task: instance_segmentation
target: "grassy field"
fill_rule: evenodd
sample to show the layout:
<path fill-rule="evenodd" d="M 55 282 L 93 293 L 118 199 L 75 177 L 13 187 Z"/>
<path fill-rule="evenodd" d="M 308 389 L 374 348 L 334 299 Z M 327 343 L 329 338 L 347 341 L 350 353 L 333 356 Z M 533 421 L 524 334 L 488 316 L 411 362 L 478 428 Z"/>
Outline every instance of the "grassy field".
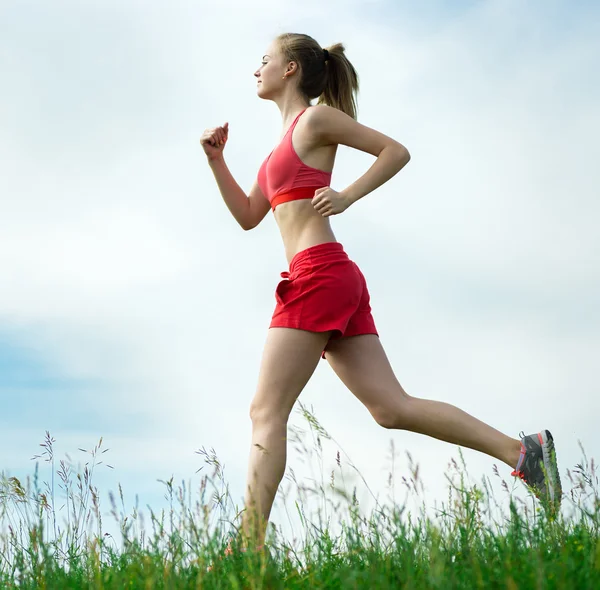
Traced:
<path fill-rule="evenodd" d="M 45 589 L 163 589 L 195 588 L 276 589 L 346 588 L 407 589 L 600 589 L 600 502 L 597 467 L 581 447 L 582 461 L 571 469 L 562 470 L 564 498 L 560 516 L 551 521 L 531 495 L 527 500 L 514 496 L 506 480 L 500 483 L 508 501 L 498 501 L 491 491 L 490 479 L 484 476 L 480 483 L 470 483 L 459 449 L 460 463 L 453 461 L 448 473 L 448 499 L 433 517 L 427 516 L 424 504 L 420 511 L 409 512 L 406 501 L 377 506 L 368 516 L 363 513 L 354 490 L 350 492 L 336 482 L 344 480 L 339 451 L 336 458 L 338 471 L 311 489 L 331 511 L 310 519 L 301 500 L 292 507 L 302 520 L 304 537 L 291 544 L 273 527 L 268 530 L 267 552 L 222 555 L 240 515 L 228 507 L 230 499 L 221 464 L 213 451 L 198 451 L 212 472 L 203 476 L 195 499 L 186 485 L 175 488 L 172 480 L 164 481 L 170 508 L 157 514 L 150 510 L 151 532 L 146 531 L 136 507 L 130 515 L 117 507 L 117 499 L 110 492 L 111 513 L 122 536 L 118 541 L 104 531 L 99 491 L 92 483 L 94 471 L 102 463 L 102 440 L 88 453 L 89 459 L 82 471 L 75 471 L 70 461 L 55 460 L 51 435 L 47 432 L 40 457 L 51 469 L 50 481 L 40 490 L 38 466 L 26 482 L 0 475 L 0 588 Z M 302 407 L 322 466 L 322 439 L 332 439 L 311 413 Z M 409 477 L 400 478 L 405 494 L 418 497 L 422 488 L 417 467 L 411 464 Z M 328 525 L 333 517 L 341 533 L 333 535 Z M 124 508 L 123 493 L 120 484 L 118 496 Z M 501 478 L 494 465 L 493 477 Z"/>

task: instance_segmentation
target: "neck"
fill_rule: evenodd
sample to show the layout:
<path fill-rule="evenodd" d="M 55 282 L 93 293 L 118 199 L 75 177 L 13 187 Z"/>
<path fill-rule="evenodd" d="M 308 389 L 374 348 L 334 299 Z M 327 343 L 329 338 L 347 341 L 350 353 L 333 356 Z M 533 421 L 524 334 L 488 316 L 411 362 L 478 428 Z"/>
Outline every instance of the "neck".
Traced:
<path fill-rule="evenodd" d="M 290 92 L 286 92 L 280 97 L 273 99 L 279 108 L 282 117 L 284 132 L 289 127 L 297 115 L 303 110 L 310 106 L 309 102 L 303 97 L 294 92 L 292 92 L 290 87 Z"/>

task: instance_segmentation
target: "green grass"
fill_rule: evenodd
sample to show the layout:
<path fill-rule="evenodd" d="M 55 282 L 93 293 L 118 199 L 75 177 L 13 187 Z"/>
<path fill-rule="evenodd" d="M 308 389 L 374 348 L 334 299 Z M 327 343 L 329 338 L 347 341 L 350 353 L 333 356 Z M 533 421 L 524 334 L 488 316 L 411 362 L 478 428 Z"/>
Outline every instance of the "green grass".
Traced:
<path fill-rule="evenodd" d="M 313 448 L 306 447 L 302 429 L 290 428 L 290 442 L 321 467 L 320 477 L 312 479 L 312 487 L 296 481 L 293 469 L 288 470 L 299 499 L 289 506 L 288 493 L 281 486 L 279 497 L 286 501 L 285 510 L 298 514 L 302 524 L 301 539 L 288 540 L 271 524 L 267 535 L 268 553 L 239 553 L 222 558 L 225 545 L 238 526 L 239 513 L 230 496 L 223 469 L 214 451 L 198 450 L 211 473 L 203 475 L 195 500 L 188 485 L 174 486 L 172 480 L 163 481 L 170 507 L 156 515 L 150 508 L 150 531 L 137 507 L 126 515 L 123 491 L 119 484 L 120 508 L 114 495 L 109 492 L 110 516 L 119 527 L 119 540 L 104 531 L 99 491 L 92 482 L 94 472 L 103 462 L 102 438 L 92 450 L 80 449 L 90 457 L 82 470 L 76 470 L 70 459 L 55 461 L 51 434 L 47 433 L 39 457 L 49 464 L 50 481 L 39 487 L 39 463 L 26 482 L 0 475 L 0 588 L 95 589 L 229 588 L 276 589 L 347 588 L 462 589 L 600 589 L 600 500 L 595 461 L 588 459 L 582 446 L 583 461 L 563 474 L 564 504 L 558 517 L 550 520 L 530 494 L 525 500 L 512 493 L 522 483 L 511 478 L 510 487 L 493 466 L 493 477 L 499 477 L 505 497 L 499 500 L 492 494 L 489 476 L 472 483 L 459 448 L 460 464 L 453 460 L 448 468 L 448 499 L 429 516 L 424 500 L 419 511 L 408 511 L 409 499 L 422 498 L 423 483 L 411 458 L 408 476 L 396 476 L 393 465 L 388 482 L 392 487 L 398 480 L 405 494 L 404 500 L 383 504 L 373 495 L 375 506 L 368 516 L 362 511 L 355 489 L 347 491 L 345 465 L 359 474 L 351 461 L 336 453 L 334 469 L 326 479 L 323 466 L 323 440 L 335 442 L 306 408 L 299 405 L 313 440 Z M 315 518 L 306 514 L 306 502 L 310 494 L 317 494 L 319 509 Z M 331 522 L 335 522 L 338 535 L 332 533 Z"/>

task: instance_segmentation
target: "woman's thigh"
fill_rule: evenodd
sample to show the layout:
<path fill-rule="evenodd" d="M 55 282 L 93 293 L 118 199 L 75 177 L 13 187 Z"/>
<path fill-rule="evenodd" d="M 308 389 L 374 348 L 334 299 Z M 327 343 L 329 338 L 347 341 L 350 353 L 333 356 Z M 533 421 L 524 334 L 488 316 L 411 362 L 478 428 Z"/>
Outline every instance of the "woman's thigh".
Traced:
<path fill-rule="evenodd" d="M 269 328 L 263 352 L 256 393 L 252 401 L 250 409 L 251 418 L 272 418 L 275 414 L 287 419 L 296 400 L 315 370 L 331 332 L 313 332 L 289 328 Z"/>
<path fill-rule="evenodd" d="M 371 334 L 365 334 L 330 341 L 326 353 L 326 359 L 334 371 L 351 392 L 362 402 L 376 419 L 384 419 L 388 413 L 397 411 L 401 404 L 410 397 L 404 390 L 395 375 L 378 336 Z"/>

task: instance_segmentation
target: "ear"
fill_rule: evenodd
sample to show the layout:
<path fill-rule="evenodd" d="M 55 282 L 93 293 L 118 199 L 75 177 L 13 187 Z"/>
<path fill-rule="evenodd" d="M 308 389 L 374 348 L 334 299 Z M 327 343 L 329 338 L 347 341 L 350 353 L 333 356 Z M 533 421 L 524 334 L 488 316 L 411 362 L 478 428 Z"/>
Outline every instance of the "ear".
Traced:
<path fill-rule="evenodd" d="M 289 61 L 287 66 L 286 73 L 294 73 L 299 70 L 299 68 L 297 62 L 293 61 Z"/>

